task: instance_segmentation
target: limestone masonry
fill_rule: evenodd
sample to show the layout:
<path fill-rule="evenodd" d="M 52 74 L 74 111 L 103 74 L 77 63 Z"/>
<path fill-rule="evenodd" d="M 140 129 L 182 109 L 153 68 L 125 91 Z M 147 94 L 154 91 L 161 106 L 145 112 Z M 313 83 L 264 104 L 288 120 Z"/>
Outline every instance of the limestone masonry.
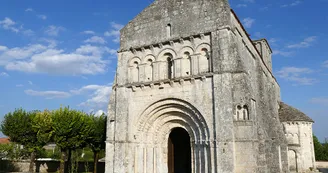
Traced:
<path fill-rule="evenodd" d="M 315 162 L 312 135 L 312 120 L 297 110 L 281 102 L 279 86 L 272 73 L 271 49 L 266 39 L 251 40 L 237 17 L 230 7 L 227 0 L 157 0 L 126 25 L 121 31 L 121 44 L 118 56 L 117 71 L 110 99 L 108 119 L 106 149 L 106 173 L 255 173 L 305 172 L 315 168 Z"/>

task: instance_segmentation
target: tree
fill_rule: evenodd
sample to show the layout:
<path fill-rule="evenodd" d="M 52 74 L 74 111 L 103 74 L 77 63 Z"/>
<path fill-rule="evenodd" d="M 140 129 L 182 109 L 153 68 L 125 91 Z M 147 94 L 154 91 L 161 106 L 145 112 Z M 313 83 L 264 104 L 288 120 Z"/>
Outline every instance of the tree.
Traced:
<path fill-rule="evenodd" d="M 88 144 L 92 150 L 94 154 L 94 173 L 97 173 L 97 167 L 99 158 L 99 154 L 102 149 L 105 149 L 106 131 L 106 117 L 104 114 L 98 117 L 93 114 L 89 116 L 91 120 L 89 125 L 91 129 L 93 129 L 89 135 L 90 135 L 87 140 L 88 142 Z"/>
<path fill-rule="evenodd" d="M 69 163 L 70 163 L 70 155 L 71 151 L 79 148 L 83 148 L 86 144 L 87 138 L 92 129 L 88 125 L 90 122 L 90 118 L 84 113 L 80 111 L 72 110 L 68 107 L 62 108 L 62 107 L 57 110 L 53 111 L 52 121 L 53 127 L 53 139 L 56 144 L 61 150 L 60 168 L 59 172 L 64 173 L 65 169 L 65 160 L 68 159 Z M 69 153 L 68 158 L 67 157 L 67 150 Z"/>
<path fill-rule="evenodd" d="M 322 145 L 319 141 L 317 137 L 314 134 L 313 136 L 313 141 L 315 153 L 315 157 L 317 161 L 324 161 L 325 159 L 324 153 L 323 150 L 324 149 Z"/>
<path fill-rule="evenodd" d="M 47 144 L 51 141 L 53 132 L 52 116 L 52 112 L 48 111 L 49 110 L 45 110 L 42 112 L 38 112 L 34 118 L 33 119 L 32 125 L 33 129 L 36 133 L 38 142 L 42 144 L 42 145 L 46 145 Z"/>
<path fill-rule="evenodd" d="M 37 151 L 43 147 L 43 144 L 39 143 L 37 139 L 37 133 L 32 129 L 33 120 L 36 115 L 39 111 L 34 111 L 28 112 L 20 108 L 21 109 L 16 109 L 14 112 L 6 114 L 3 121 L 1 125 L 1 130 L 5 135 L 10 137 L 10 141 L 15 142 L 22 145 L 27 149 L 30 154 L 30 161 L 29 172 L 33 172 L 35 157 L 36 159 L 36 151 Z"/>

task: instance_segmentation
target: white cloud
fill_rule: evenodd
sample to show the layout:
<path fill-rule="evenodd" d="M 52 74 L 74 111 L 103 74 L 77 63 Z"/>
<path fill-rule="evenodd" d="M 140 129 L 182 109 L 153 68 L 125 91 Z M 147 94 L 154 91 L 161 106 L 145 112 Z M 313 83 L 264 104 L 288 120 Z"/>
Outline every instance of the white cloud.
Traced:
<path fill-rule="evenodd" d="M 305 77 L 303 76 L 305 75 L 313 73 L 313 70 L 312 70 L 308 68 L 287 67 L 284 67 L 279 71 L 277 72 L 277 76 L 288 81 L 290 81 L 294 82 L 299 85 L 312 85 L 317 82 L 317 80 L 313 78 Z"/>
<path fill-rule="evenodd" d="M 24 11 L 27 12 L 33 12 L 34 10 L 32 8 L 28 8 Z"/>
<path fill-rule="evenodd" d="M 41 51 L 39 51 L 40 48 L 33 51 L 26 49 L 30 51 L 21 52 L 17 51 L 14 54 L 16 58 L 26 58 L 21 60 L 11 61 L 2 64 L 7 70 L 20 71 L 32 73 L 42 73 L 62 75 L 93 75 L 103 73 L 107 70 L 107 66 L 110 60 L 106 60 L 102 57 L 106 54 L 111 54 L 115 51 L 105 47 L 100 47 L 88 45 L 84 45 L 72 52 L 65 53 L 64 50 L 56 49 L 47 47 Z M 8 50 L 3 54 L 7 55 Z M 0 57 L 2 56 L 0 53 Z"/>
<path fill-rule="evenodd" d="M 39 44 L 32 44 L 34 45 L 30 45 L 23 47 L 18 47 L 12 48 L 10 49 L 5 46 L 0 46 L 0 66 L 8 64 L 9 62 L 14 60 L 25 59 L 35 54 L 40 53 L 45 50 L 47 49 L 47 47 L 43 45 Z"/>
<path fill-rule="evenodd" d="M 243 2 L 250 3 L 254 3 L 256 1 L 254 0 L 242 0 Z"/>
<path fill-rule="evenodd" d="M 102 108 L 107 105 L 109 100 L 109 96 L 111 92 L 111 85 L 88 85 L 76 90 L 71 90 L 70 92 L 73 94 L 84 94 L 91 93 L 90 98 L 86 100 L 86 101 L 79 104 L 79 106 L 95 108 Z"/>
<path fill-rule="evenodd" d="M 17 84 L 16 87 L 23 87 L 25 85 L 19 84 Z"/>
<path fill-rule="evenodd" d="M 96 36 L 94 36 L 84 41 L 86 43 L 94 43 L 105 44 L 106 42 L 102 37 Z"/>
<path fill-rule="evenodd" d="M 246 28 L 251 28 L 255 21 L 255 19 L 249 18 L 249 17 L 242 20 L 243 24 Z"/>
<path fill-rule="evenodd" d="M 90 30 L 87 30 L 82 32 L 84 34 L 88 34 L 86 35 L 90 34 L 88 35 L 94 35 L 95 33 L 95 32 Z"/>
<path fill-rule="evenodd" d="M 236 8 L 237 7 L 238 8 L 247 7 L 247 4 L 237 4 Z"/>
<path fill-rule="evenodd" d="M 37 17 L 43 20 L 46 20 L 47 18 L 47 16 L 45 15 L 37 15 Z"/>
<path fill-rule="evenodd" d="M 306 48 L 312 45 L 310 44 L 313 43 L 315 40 L 316 42 L 317 37 L 315 36 L 310 36 L 312 37 L 308 37 L 304 39 L 304 40 L 299 43 L 287 45 L 287 48 Z"/>
<path fill-rule="evenodd" d="M 34 31 L 33 31 L 30 29 L 26 30 L 25 31 L 24 29 L 23 34 L 27 36 L 30 36 L 34 35 Z"/>
<path fill-rule="evenodd" d="M 33 82 L 32 81 L 28 81 L 29 85 L 33 85 Z"/>
<path fill-rule="evenodd" d="M 273 50 L 273 55 L 280 55 L 285 57 L 289 57 L 293 55 L 295 53 L 291 51 L 276 50 Z"/>
<path fill-rule="evenodd" d="M 95 116 L 100 116 L 104 114 L 107 115 L 105 114 L 107 113 L 102 110 L 98 110 L 95 114 Z"/>
<path fill-rule="evenodd" d="M 11 19 L 7 17 L 5 17 L 5 19 L 1 21 L 0 22 L 0 27 L 6 30 L 10 30 L 17 33 L 19 32 L 19 29 L 15 26 L 16 24 L 16 22 L 15 22 Z"/>
<path fill-rule="evenodd" d="M 111 23 L 111 28 L 110 30 L 105 32 L 104 35 L 108 37 L 113 37 L 113 39 L 114 37 L 113 42 L 118 43 L 120 40 L 120 31 L 124 26 L 120 24 L 114 23 L 116 22 L 111 22 L 110 25 Z"/>
<path fill-rule="evenodd" d="M 285 4 L 280 6 L 284 8 L 287 7 L 291 7 L 296 6 L 302 3 L 303 2 L 299 0 L 295 0 L 295 1 L 289 4 Z"/>
<path fill-rule="evenodd" d="M 45 33 L 49 35 L 50 36 L 58 36 L 59 32 L 64 31 L 65 31 L 65 28 L 60 26 L 58 26 L 50 25 L 50 27 L 49 25 L 45 31 Z"/>
<path fill-rule="evenodd" d="M 1 72 L 0 75 L 0 77 L 9 77 L 8 73 L 4 72 Z"/>
<path fill-rule="evenodd" d="M 324 67 L 328 68 L 328 60 L 324 62 L 323 65 Z"/>
<path fill-rule="evenodd" d="M 67 92 L 55 91 L 39 91 L 29 90 L 25 90 L 25 93 L 28 95 L 32 96 L 36 96 L 45 97 L 47 99 L 63 98 L 67 98 L 71 96 L 71 94 Z"/>
<path fill-rule="evenodd" d="M 316 98 L 312 98 L 310 101 L 311 103 L 316 104 L 323 105 L 324 106 L 328 106 L 328 98 L 320 97 Z"/>

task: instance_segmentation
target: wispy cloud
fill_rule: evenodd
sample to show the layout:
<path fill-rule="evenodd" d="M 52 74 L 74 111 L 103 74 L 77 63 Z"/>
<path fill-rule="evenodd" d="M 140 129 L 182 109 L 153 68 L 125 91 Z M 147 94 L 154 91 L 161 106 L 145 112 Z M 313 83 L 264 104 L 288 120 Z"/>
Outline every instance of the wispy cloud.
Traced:
<path fill-rule="evenodd" d="M 317 82 L 317 80 L 313 78 L 305 77 L 303 76 L 306 75 L 313 73 L 313 70 L 312 70 L 308 68 L 287 67 L 284 67 L 279 71 L 277 72 L 277 76 L 288 81 L 294 82 L 297 85 L 312 85 Z"/>
<path fill-rule="evenodd" d="M 32 96 L 36 96 L 45 97 L 47 99 L 63 98 L 67 98 L 71 96 L 71 94 L 67 92 L 55 91 L 42 91 L 28 90 L 23 91 L 28 95 Z"/>
<path fill-rule="evenodd" d="M 84 34 L 88 34 L 86 35 L 90 34 L 88 35 L 94 35 L 95 33 L 95 32 L 90 30 L 87 30 L 82 32 Z"/>
<path fill-rule="evenodd" d="M 94 43 L 105 44 L 106 42 L 102 37 L 96 36 L 94 36 L 84 41 L 86 43 Z"/>
<path fill-rule="evenodd" d="M 9 77 L 8 73 L 4 72 L 1 72 L 0 75 L 0 77 Z"/>
<path fill-rule="evenodd" d="M 118 43 L 120 40 L 120 31 L 123 27 L 123 25 L 115 23 L 116 22 L 111 22 L 110 25 L 111 25 L 111 29 L 110 30 L 105 32 L 104 35 L 108 37 L 113 37 L 114 39 L 112 40 L 116 43 Z"/>
<path fill-rule="evenodd" d="M 289 57 L 293 55 L 295 53 L 291 51 L 277 50 L 273 50 L 273 55 L 280 55 L 285 57 Z"/>
<path fill-rule="evenodd" d="M 301 43 L 291 44 L 287 45 L 287 48 L 305 48 L 310 47 L 312 43 L 316 41 L 317 37 L 316 36 L 313 36 L 305 38 L 303 41 L 299 42 Z"/>
<path fill-rule="evenodd" d="M 319 97 L 315 98 L 312 98 L 310 101 L 311 103 L 325 106 L 328 106 L 328 98 L 326 97 Z"/>
<path fill-rule="evenodd" d="M 242 0 L 243 2 L 248 3 L 254 3 L 256 1 L 254 0 Z"/>
<path fill-rule="evenodd" d="M 21 84 L 17 84 L 16 87 L 23 87 L 25 85 Z"/>
<path fill-rule="evenodd" d="M 27 12 L 33 12 L 34 10 L 32 8 L 28 8 L 24 11 Z"/>
<path fill-rule="evenodd" d="M 328 60 L 324 62 L 323 63 L 323 67 L 328 68 Z"/>
<path fill-rule="evenodd" d="M 47 18 L 47 16 L 45 15 L 37 15 L 37 17 L 43 20 L 46 20 Z"/>
<path fill-rule="evenodd" d="M 295 1 L 289 4 L 285 4 L 280 6 L 283 7 L 283 8 L 296 6 L 302 3 L 303 2 L 299 0 L 295 0 Z"/>
<path fill-rule="evenodd" d="M 1 21 L 0 22 L 0 27 L 6 30 L 10 30 L 17 33 L 19 32 L 19 28 L 16 27 L 16 22 L 15 22 L 11 19 L 7 17 L 5 17 L 5 19 Z"/>
<path fill-rule="evenodd" d="M 60 26 L 51 25 L 47 27 L 45 31 L 46 34 L 50 36 L 58 36 L 58 35 L 61 31 L 65 31 L 65 28 L 61 26 Z"/>
<path fill-rule="evenodd" d="M 33 85 L 33 82 L 32 81 L 28 81 L 29 86 L 30 85 Z"/>
<path fill-rule="evenodd" d="M 242 20 L 243 25 L 247 28 L 251 28 L 255 21 L 255 19 L 253 19 L 249 17 Z"/>
<path fill-rule="evenodd" d="M 238 8 L 247 7 L 247 4 L 237 4 L 236 7 Z"/>
<path fill-rule="evenodd" d="M 107 105 L 109 100 L 109 96 L 111 92 L 111 84 L 107 85 L 90 85 L 84 86 L 81 88 L 77 90 L 71 90 L 70 92 L 74 94 L 87 94 L 91 92 L 91 97 L 84 102 L 80 103 L 79 106 L 95 108 L 101 108 Z"/>
<path fill-rule="evenodd" d="M 102 109 L 106 108 L 109 100 L 109 96 L 111 92 L 111 84 L 107 84 L 109 85 L 87 85 L 75 90 L 65 91 L 45 91 L 25 90 L 26 95 L 43 97 L 47 99 L 54 99 L 67 98 L 76 96 L 80 96 L 82 95 L 87 96 L 87 100 L 79 104 L 78 106 L 85 107 L 89 108 L 93 110 L 96 109 Z"/>

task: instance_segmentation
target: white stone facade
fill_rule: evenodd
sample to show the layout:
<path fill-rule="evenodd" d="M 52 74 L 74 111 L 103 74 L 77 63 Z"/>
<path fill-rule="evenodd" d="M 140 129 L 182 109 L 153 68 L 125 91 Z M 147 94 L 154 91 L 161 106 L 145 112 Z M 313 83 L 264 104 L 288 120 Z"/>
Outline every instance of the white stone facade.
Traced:
<path fill-rule="evenodd" d="M 312 128 L 312 122 L 296 121 L 298 122 L 283 122 L 283 125 L 285 129 L 287 141 L 288 141 L 288 152 L 289 166 L 289 170 L 292 172 L 307 172 L 315 169 L 315 161 L 313 141 Z"/>
<path fill-rule="evenodd" d="M 108 119 L 106 149 L 106 173 L 255 173 L 267 173 L 288 172 L 288 152 L 287 141 L 279 117 L 280 88 L 272 73 L 271 50 L 266 40 L 251 41 L 246 32 L 226 0 L 218 0 L 214 1 L 206 0 L 192 1 L 172 0 L 156 0 L 121 30 L 121 46 L 118 55 L 118 62 L 116 75 L 110 99 Z"/>

